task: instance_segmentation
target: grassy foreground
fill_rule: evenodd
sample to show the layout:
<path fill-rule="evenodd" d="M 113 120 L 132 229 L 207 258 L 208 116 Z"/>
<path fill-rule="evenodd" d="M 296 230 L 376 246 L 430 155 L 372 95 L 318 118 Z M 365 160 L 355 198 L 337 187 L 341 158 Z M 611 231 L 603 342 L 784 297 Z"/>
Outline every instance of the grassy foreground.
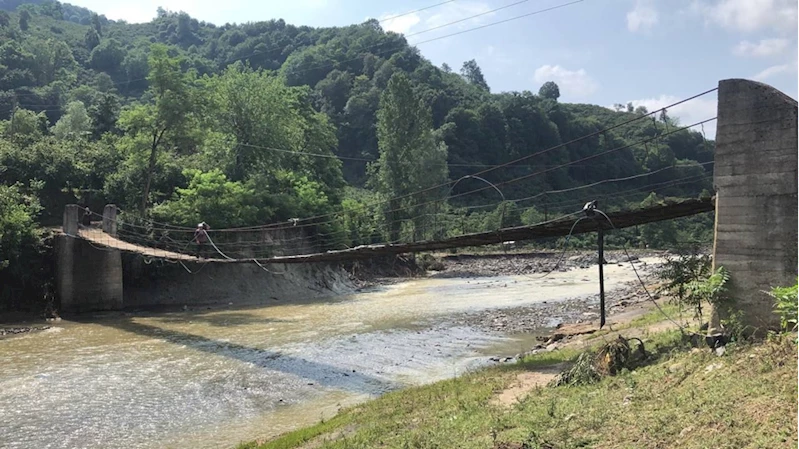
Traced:
<path fill-rule="evenodd" d="M 693 350 L 684 346 L 677 331 L 659 333 L 645 340 L 648 350 L 660 353 L 650 365 L 602 379 L 598 384 L 576 387 L 537 387 L 514 405 L 499 405 L 495 399 L 500 392 L 515 384 L 519 375 L 534 368 L 574 359 L 578 352 L 570 349 L 532 356 L 515 365 L 482 370 L 454 379 L 392 393 L 342 412 L 330 420 L 292 432 L 260 445 L 256 442 L 241 445 L 239 449 L 310 448 L 558 448 L 797 448 L 797 348 L 794 335 L 752 345 L 730 345 L 725 355 L 719 357 L 705 349 Z"/>

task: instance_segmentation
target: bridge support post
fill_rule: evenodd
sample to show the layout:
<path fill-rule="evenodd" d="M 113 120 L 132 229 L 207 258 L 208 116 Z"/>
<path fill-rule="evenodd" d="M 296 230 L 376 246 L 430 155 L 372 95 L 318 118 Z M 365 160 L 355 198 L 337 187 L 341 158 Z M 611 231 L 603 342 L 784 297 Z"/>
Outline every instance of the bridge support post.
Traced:
<path fill-rule="evenodd" d="M 59 235 L 56 240 L 56 287 L 62 313 L 109 310 L 120 310 L 123 305 L 123 297 L 122 258 L 119 250 L 92 246 L 89 242 L 78 237 L 78 220 L 80 208 L 76 205 L 67 205 L 64 212 L 64 235 Z"/>
<path fill-rule="evenodd" d="M 600 299 L 600 330 L 604 326 L 606 321 L 605 306 L 604 272 L 604 265 L 605 261 L 604 256 L 604 231 L 602 227 L 600 227 L 597 232 L 598 240 L 598 257 L 599 277 Z"/>
<path fill-rule="evenodd" d="M 103 215 L 102 228 L 105 233 L 110 235 L 116 237 L 117 233 L 117 207 L 113 204 L 109 204 L 104 207 Z"/>
<path fill-rule="evenodd" d="M 71 236 L 75 236 L 78 234 L 79 212 L 79 206 L 75 204 L 71 204 L 66 206 L 64 211 L 63 218 L 63 222 L 62 226 L 64 234 Z"/>
<path fill-rule="evenodd" d="M 773 299 L 764 293 L 773 287 L 793 285 L 797 277 L 797 102 L 768 85 L 741 79 L 719 81 L 714 177 L 716 193 L 716 213 L 713 267 L 724 266 L 730 274 L 727 293 L 732 301 L 713 307 L 708 334 L 717 335 L 723 332 L 723 323 L 736 311 L 742 312 L 740 324 L 752 332 L 760 333 L 779 326 L 779 320 L 773 309 Z"/>

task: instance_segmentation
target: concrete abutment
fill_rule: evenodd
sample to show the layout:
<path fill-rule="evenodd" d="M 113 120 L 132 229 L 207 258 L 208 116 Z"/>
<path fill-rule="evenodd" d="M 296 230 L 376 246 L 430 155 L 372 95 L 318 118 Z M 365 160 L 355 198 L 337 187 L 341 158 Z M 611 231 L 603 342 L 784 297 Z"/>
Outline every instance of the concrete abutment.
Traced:
<path fill-rule="evenodd" d="M 742 312 L 739 324 L 751 331 L 763 331 L 779 327 L 779 319 L 774 310 L 773 299 L 765 293 L 773 287 L 793 285 L 797 277 L 797 182 L 799 178 L 797 171 L 797 102 L 771 86 L 743 79 L 730 79 L 719 82 L 716 145 L 715 149 L 714 182 L 716 193 L 716 215 L 714 249 L 714 269 L 722 265 L 730 273 L 727 294 L 731 302 L 713 308 L 710 333 L 722 332 L 722 322 L 730 319 L 735 310 Z"/>

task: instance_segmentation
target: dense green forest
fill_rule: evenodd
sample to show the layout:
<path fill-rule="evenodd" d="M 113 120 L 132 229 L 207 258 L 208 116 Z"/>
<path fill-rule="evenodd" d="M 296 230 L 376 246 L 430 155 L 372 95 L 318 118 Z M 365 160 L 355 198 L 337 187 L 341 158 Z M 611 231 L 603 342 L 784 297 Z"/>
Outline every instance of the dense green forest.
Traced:
<path fill-rule="evenodd" d="M 204 219 L 214 228 L 265 224 L 344 211 L 324 234 L 337 236 L 324 244 L 333 247 L 407 238 L 426 238 L 533 223 L 579 209 L 585 201 L 599 197 L 607 209 L 660 201 L 666 197 L 696 197 L 711 190 L 713 143 L 694 131 L 679 131 L 679 122 L 664 112 L 603 133 L 598 131 L 649 113 L 645 109 L 619 105 L 613 110 L 594 105 L 558 103 L 559 87 L 551 82 L 520 92 L 492 93 L 476 61 L 465 61 L 458 74 L 447 66 L 435 67 L 399 34 L 384 31 L 376 20 L 340 28 L 315 28 L 286 24 L 283 20 L 217 25 L 159 8 L 156 19 L 143 25 L 111 21 L 82 8 L 50 1 L 22 4 L 18 1 L 0 0 L 0 101 L 0 276 L 10 279 L 2 295 L 21 295 L 34 272 L 28 265 L 42 259 L 41 226 L 58 224 L 65 204 L 78 202 L 96 208 L 109 201 L 126 212 L 188 227 Z M 678 224 L 655 224 L 623 235 L 637 245 L 667 246 L 682 240 L 707 239 L 711 217 L 698 217 Z M 500 188 L 508 201 L 501 204 L 496 191 L 473 179 L 464 179 L 452 190 L 437 186 L 485 170 L 480 176 Z M 541 194 L 636 175 L 633 179 L 568 192 Z M 543 151 L 594 132 L 593 137 L 549 151 Z M 530 155 L 534 156 L 505 167 L 496 166 Z"/>

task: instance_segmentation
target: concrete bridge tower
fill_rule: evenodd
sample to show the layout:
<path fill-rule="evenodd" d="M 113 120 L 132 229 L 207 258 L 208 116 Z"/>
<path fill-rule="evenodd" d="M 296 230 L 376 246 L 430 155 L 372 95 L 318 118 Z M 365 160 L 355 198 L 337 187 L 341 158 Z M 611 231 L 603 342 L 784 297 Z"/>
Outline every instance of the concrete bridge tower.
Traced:
<path fill-rule="evenodd" d="M 763 292 L 775 286 L 793 286 L 797 277 L 797 102 L 771 86 L 742 79 L 728 79 L 719 82 L 714 178 L 716 193 L 716 213 L 714 255 L 714 267 L 723 266 L 730 272 L 729 296 L 735 300 L 731 310 L 724 306 L 714 308 L 710 332 L 719 331 L 720 320 L 729 318 L 733 309 L 743 311 L 743 325 L 762 331 L 778 327 L 780 322 L 774 311 L 773 300 Z"/>

